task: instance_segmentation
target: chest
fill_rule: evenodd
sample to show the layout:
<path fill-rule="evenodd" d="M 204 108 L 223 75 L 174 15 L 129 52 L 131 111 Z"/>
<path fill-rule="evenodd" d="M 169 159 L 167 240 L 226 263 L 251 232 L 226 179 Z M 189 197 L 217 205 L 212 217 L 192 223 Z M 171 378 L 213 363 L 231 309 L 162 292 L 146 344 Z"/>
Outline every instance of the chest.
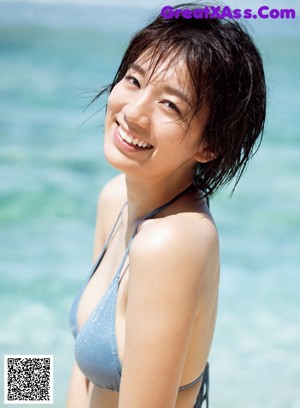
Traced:
<path fill-rule="evenodd" d="M 109 287 L 115 278 L 119 281 L 117 289 L 118 293 L 117 299 L 119 312 L 125 314 L 127 299 L 128 273 L 129 271 L 128 258 L 125 254 L 126 250 L 125 237 L 125 233 L 120 229 L 113 237 L 100 263 L 85 287 L 82 294 L 78 305 L 77 314 L 77 322 L 79 330 L 105 295 Z"/>

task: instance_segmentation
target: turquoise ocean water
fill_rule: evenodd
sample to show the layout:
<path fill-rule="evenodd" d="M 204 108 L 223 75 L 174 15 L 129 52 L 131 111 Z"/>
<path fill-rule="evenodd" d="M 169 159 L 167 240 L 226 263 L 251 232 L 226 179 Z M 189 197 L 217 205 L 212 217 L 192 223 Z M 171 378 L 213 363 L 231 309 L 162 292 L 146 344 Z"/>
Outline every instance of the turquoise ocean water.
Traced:
<path fill-rule="evenodd" d="M 102 152 L 103 110 L 99 112 L 105 101 L 98 102 L 84 112 L 84 108 L 99 87 L 109 82 L 131 33 L 146 21 L 149 10 L 67 5 L 0 3 L 0 293 L 1 305 L 0 350 L 2 354 L 53 354 L 55 359 L 54 392 L 54 408 L 63 408 L 73 355 L 73 341 L 68 324 L 68 313 L 74 295 L 90 270 L 97 195 L 102 185 L 116 173 L 104 161 Z M 217 195 L 210 205 L 220 232 L 222 264 L 219 311 L 216 333 L 211 354 L 211 408 L 300 408 L 300 237 L 300 162 L 299 105 L 300 39 L 298 22 L 283 21 L 262 22 L 255 27 L 255 35 L 265 60 L 269 92 L 268 122 L 262 146 L 232 198 L 228 199 L 229 189 Z M 1 369 L 1 394 L 3 385 Z"/>

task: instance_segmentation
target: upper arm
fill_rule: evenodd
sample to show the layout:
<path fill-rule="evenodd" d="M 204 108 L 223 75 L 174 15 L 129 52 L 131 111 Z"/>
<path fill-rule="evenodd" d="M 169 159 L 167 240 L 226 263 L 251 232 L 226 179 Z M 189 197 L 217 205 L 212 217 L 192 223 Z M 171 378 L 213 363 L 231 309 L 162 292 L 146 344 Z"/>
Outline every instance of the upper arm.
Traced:
<path fill-rule="evenodd" d="M 198 307 L 198 299 L 205 287 L 205 281 L 210 262 L 211 244 L 206 242 L 199 248 L 200 237 L 192 230 L 190 236 L 186 237 L 165 223 L 160 230 L 149 227 L 147 233 L 142 230 L 134 240 L 130 256 L 130 268 L 126 324 L 126 332 L 119 405 L 119 408 L 156 407 L 162 406 L 166 408 L 175 406 L 178 389 Z"/>
<path fill-rule="evenodd" d="M 67 408 L 88 408 L 88 381 L 82 373 L 75 362 L 74 363 L 70 380 L 68 393 L 67 400 Z"/>

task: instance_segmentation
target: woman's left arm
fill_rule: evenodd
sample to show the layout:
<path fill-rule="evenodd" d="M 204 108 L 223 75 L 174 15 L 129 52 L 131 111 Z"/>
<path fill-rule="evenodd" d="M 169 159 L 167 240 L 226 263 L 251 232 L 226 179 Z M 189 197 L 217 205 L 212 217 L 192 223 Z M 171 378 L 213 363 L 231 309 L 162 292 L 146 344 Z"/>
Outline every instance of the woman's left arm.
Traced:
<path fill-rule="evenodd" d="M 129 261 L 130 267 L 126 324 L 125 344 L 119 402 L 119 408 L 151 408 L 156 407 L 171 408 L 175 406 L 178 390 L 196 315 L 200 304 L 204 322 L 203 327 L 211 324 L 214 293 L 208 293 L 216 286 L 210 282 L 209 273 L 216 250 L 217 240 L 215 230 L 209 226 L 205 234 L 198 229 L 177 225 L 161 219 L 159 228 L 156 223 L 155 228 L 150 225 L 142 229 L 133 241 Z M 208 350 L 207 344 L 200 345 L 199 349 Z M 207 355 L 203 355 L 203 362 L 207 360 Z M 208 341 L 205 335 L 203 342 Z"/>

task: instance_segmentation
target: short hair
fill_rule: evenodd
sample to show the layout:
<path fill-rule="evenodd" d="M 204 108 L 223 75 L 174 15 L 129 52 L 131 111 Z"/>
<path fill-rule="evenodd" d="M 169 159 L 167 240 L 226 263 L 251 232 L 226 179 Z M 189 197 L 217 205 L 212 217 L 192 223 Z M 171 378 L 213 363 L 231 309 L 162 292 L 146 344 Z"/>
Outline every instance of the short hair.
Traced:
<path fill-rule="evenodd" d="M 261 142 L 264 127 L 266 111 L 266 85 L 261 55 L 246 29 L 234 19 L 206 18 L 194 18 L 186 19 L 181 15 L 176 18 L 164 18 L 159 14 L 153 21 L 134 35 L 126 50 L 116 74 L 111 84 L 102 89 L 94 99 L 106 92 L 110 92 L 119 81 L 125 76 L 128 69 L 140 56 L 150 50 L 154 68 L 169 55 L 179 58 L 185 62 L 196 98 L 195 105 L 192 113 L 192 117 L 200 112 L 204 105 L 209 108 L 209 114 L 202 139 L 214 154 L 215 158 L 205 163 L 196 163 L 193 181 L 205 196 L 209 197 L 220 187 L 226 184 L 236 177 L 233 192 L 249 161 L 256 152 Z M 191 10 L 200 9 L 196 3 L 186 3 L 172 7 L 174 9 L 187 8 Z M 206 7 L 201 2 L 201 8 Z"/>

